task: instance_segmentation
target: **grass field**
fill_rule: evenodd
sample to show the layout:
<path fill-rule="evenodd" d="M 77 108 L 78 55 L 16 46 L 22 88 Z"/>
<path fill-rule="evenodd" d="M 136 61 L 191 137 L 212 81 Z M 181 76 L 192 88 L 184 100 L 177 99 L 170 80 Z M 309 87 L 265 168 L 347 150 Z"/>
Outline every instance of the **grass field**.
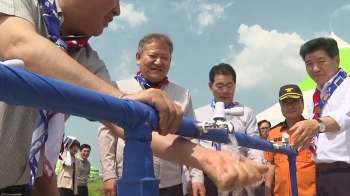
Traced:
<path fill-rule="evenodd" d="M 88 182 L 89 196 L 104 196 L 103 189 L 103 181 L 101 180 L 93 180 Z"/>

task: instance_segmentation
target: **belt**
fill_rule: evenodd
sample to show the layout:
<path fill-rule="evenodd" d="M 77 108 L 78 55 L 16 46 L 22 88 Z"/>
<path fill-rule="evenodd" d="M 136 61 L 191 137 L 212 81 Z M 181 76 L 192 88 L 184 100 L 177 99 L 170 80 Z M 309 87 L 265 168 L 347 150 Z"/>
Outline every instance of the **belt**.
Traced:
<path fill-rule="evenodd" d="M 317 170 L 322 171 L 329 171 L 333 170 L 340 169 L 350 168 L 350 164 L 349 164 L 345 162 L 334 162 L 332 163 L 320 163 L 316 164 L 316 166 Z"/>
<path fill-rule="evenodd" d="M 29 185 L 19 185 L 17 186 L 12 186 L 1 189 L 0 190 L 0 196 L 28 196 L 30 192 L 30 188 Z"/>

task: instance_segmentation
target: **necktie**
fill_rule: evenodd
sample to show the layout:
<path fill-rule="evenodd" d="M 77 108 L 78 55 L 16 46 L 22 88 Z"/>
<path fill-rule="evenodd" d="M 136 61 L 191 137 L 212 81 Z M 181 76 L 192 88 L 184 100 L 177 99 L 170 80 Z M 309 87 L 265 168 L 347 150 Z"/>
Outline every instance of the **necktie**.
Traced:
<path fill-rule="evenodd" d="M 320 111 L 319 102 L 321 98 L 321 92 L 317 89 L 316 89 L 314 94 L 313 97 L 313 101 L 314 107 L 313 112 L 314 114 L 313 119 L 316 119 L 320 117 Z M 317 134 L 312 140 L 309 146 L 309 150 L 315 155 L 316 155 L 316 149 L 317 149 L 315 141 L 315 137 L 317 137 Z"/>
<path fill-rule="evenodd" d="M 316 89 L 314 94 L 313 97 L 313 101 L 314 107 L 313 112 L 314 114 L 313 119 L 316 119 L 320 117 L 320 111 L 319 102 L 321 98 L 321 94 L 320 90 Z"/>

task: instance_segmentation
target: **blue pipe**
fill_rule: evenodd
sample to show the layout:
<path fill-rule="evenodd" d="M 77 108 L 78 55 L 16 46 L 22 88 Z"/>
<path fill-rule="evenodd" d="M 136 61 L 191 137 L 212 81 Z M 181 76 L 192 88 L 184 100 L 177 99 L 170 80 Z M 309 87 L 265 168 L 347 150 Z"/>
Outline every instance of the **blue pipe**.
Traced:
<path fill-rule="evenodd" d="M 36 74 L 16 68 L 4 66 L 0 62 L 0 100 L 9 104 L 43 109 L 98 120 L 106 121 L 114 123 L 124 128 L 125 145 L 124 152 L 124 164 L 123 177 L 118 180 L 119 185 L 119 195 L 152 196 L 157 196 L 159 180 L 154 177 L 152 153 L 150 146 L 151 138 L 151 130 L 158 130 L 158 113 L 151 107 L 142 103 L 126 99 L 120 99 L 104 94 L 69 84 L 61 81 Z M 208 140 L 225 143 L 229 142 L 227 129 L 211 131 L 207 133 L 200 133 L 194 120 L 184 117 L 180 127 L 176 134 L 186 137 L 190 137 Z M 244 147 L 252 148 L 279 153 L 285 154 L 291 157 L 296 156 L 295 150 L 287 149 L 281 149 L 277 150 L 273 148 L 272 143 L 237 132 L 235 132 L 235 136 L 239 144 Z M 291 182 L 296 184 L 296 176 L 291 174 Z M 292 190 L 293 196 L 297 196 L 297 193 L 294 188 Z M 292 167 L 295 163 L 290 163 L 291 171 L 295 171 Z M 148 125 L 144 124 L 148 120 Z"/>
<path fill-rule="evenodd" d="M 114 123 L 121 127 L 133 129 L 136 125 L 143 124 L 147 119 L 153 131 L 158 129 L 158 113 L 154 111 L 153 107 L 142 103 L 127 99 L 118 99 L 112 96 L 69 84 L 61 81 L 43 76 L 24 70 L 12 67 L 3 66 L 0 62 L 0 100 L 9 104 L 18 105 L 36 108 L 40 108 L 46 110 L 69 114 L 90 119 L 101 120 Z M 185 116 L 179 130 L 184 129 L 181 136 L 197 138 L 219 142 L 228 143 L 228 135 L 226 130 L 222 130 L 215 132 L 210 131 L 202 134 L 195 132 L 188 133 L 185 129 L 196 129 L 196 123 Z"/>
<path fill-rule="evenodd" d="M 296 150 L 296 154 L 292 155 L 288 155 L 288 159 L 289 165 L 290 174 L 291 188 L 292 196 L 298 196 L 298 191 L 297 180 L 296 171 L 297 173 L 296 164 L 296 160 L 298 153 Z"/>

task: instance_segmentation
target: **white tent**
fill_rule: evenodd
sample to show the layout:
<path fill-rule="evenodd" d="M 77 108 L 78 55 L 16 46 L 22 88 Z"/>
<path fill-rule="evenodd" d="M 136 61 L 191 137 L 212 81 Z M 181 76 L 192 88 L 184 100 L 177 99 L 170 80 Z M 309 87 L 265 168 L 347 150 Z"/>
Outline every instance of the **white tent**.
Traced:
<path fill-rule="evenodd" d="M 271 122 L 272 126 L 273 126 L 284 120 L 284 117 L 282 116 L 279 103 L 277 101 L 277 103 L 265 110 L 258 114 L 257 115 L 257 120 L 259 121 L 265 119 Z M 312 89 L 309 88 L 303 91 L 304 103 L 304 109 L 303 116 L 308 119 L 308 114 L 307 107 L 312 97 L 314 92 L 314 88 Z M 350 44 L 346 42 L 337 36 L 332 32 L 330 37 L 336 40 L 338 44 L 340 51 L 343 49 L 350 49 Z M 341 64 L 341 67 L 345 69 L 350 69 L 350 65 L 348 64 Z M 314 82 L 310 80 L 306 82 L 309 83 L 311 82 L 314 83 Z M 345 58 L 349 58 L 346 56 L 343 57 L 341 57 L 341 59 Z M 299 86 L 303 90 L 300 83 Z M 285 84 L 281 84 L 281 86 L 283 85 Z M 314 86 L 317 84 L 313 85 Z"/>

